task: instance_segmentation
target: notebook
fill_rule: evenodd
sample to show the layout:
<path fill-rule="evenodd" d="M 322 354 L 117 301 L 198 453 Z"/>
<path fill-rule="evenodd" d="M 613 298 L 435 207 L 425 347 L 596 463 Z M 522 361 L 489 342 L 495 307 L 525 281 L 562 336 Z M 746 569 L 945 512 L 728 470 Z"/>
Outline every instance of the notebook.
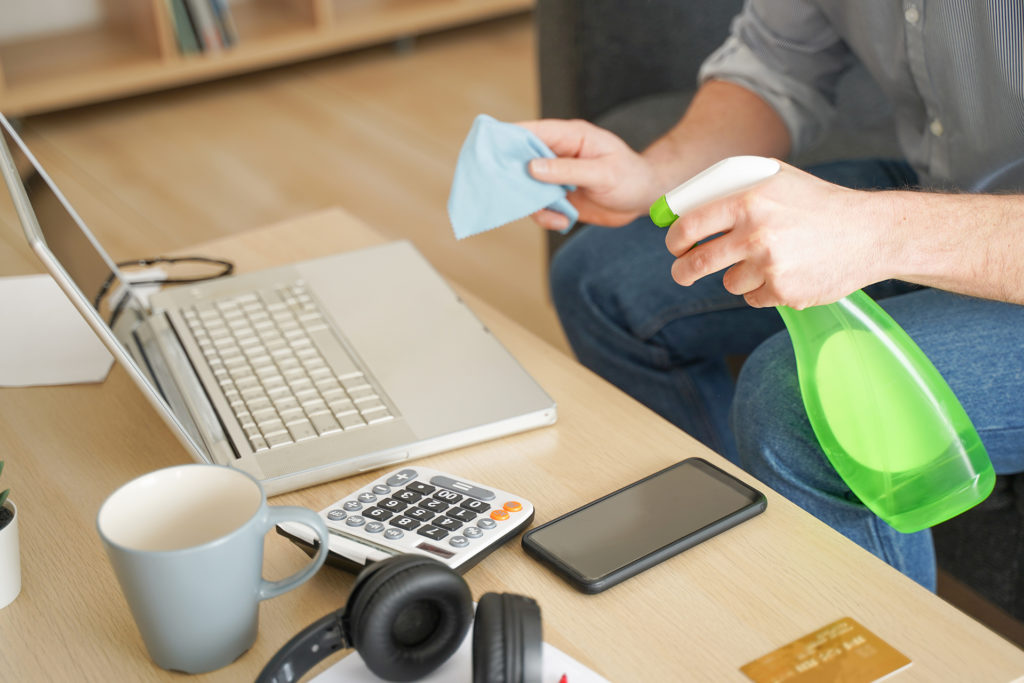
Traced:
<path fill-rule="evenodd" d="M 148 296 L 129 282 L 1 115 L 0 168 L 29 242 L 51 275 L 185 446 L 192 459 L 235 467 L 254 475 L 271 495 L 554 423 L 557 406 L 409 242 L 396 242 L 256 272 L 164 288 Z"/>

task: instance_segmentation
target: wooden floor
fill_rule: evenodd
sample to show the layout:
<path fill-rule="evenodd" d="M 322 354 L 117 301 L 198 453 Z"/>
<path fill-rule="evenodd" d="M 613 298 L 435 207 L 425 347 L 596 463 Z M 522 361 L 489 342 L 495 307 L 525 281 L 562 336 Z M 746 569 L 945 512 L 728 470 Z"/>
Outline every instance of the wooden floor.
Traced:
<path fill-rule="evenodd" d="M 556 346 L 566 348 L 547 295 L 544 232 L 526 219 L 457 243 L 447 220 L 446 203 L 457 155 L 474 117 L 481 112 L 512 121 L 535 117 L 538 109 L 534 40 L 530 15 L 520 16 L 417 39 L 411 47 L 387 46 L 247 76 L 22 120 L 25 140 L 100 240 L 117 259 L 151 256 L 329 206 L 342 206 L 389 237 L 410 239 L 444 275 L 472 290 Z M 39 272 L 7 204 L 0 205 L 0 275 Z"/>

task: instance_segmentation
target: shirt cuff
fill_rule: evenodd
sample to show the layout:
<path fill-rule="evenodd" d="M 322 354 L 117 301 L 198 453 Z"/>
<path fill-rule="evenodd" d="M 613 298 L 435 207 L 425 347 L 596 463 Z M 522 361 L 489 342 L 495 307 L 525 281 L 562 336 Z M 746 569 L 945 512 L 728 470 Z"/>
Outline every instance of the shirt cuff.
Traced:
<path fill-rule="evenodd" d="M 698 81 L 702 84 L 708 80 L 721 80 L 731 82 L 749 90 L 763 99 L 778 113 L 788 130 L 791 140 L 790 157 L 795 156 L 813 146 L 824 134 L 829 127 L 835 115 L 835 106 L 824 94 L 800 80 L 788 76 L 784 72 L 766 65 L 753 50 L 734 35 L 706 59 L 699 70 Z"/>

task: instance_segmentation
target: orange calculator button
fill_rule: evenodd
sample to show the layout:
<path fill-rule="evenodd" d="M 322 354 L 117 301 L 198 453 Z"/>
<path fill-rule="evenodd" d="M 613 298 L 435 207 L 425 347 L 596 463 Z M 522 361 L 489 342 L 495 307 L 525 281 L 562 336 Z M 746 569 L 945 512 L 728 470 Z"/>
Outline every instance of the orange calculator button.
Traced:
<path fill-rule="evenodd" d="M 504 521 L 509 519 L 510 515 L 506 510 L 499 509 L 491 511 L 490 516 L 493 519 L 497 521 Z"/>
<path fill-rule="evenodd" d="M 505 511 L 512 512 L 518 512 L 523 509 L 521 504 L 517 501 L 510 501 L 505 503 L 503 507 Z"/>

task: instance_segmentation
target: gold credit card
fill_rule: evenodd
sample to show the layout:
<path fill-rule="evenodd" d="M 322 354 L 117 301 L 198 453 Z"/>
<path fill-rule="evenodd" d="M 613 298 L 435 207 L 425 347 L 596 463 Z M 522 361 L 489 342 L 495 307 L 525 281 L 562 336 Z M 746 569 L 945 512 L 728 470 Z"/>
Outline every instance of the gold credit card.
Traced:
<path fill-rule="evenodd" d="M 756 683 L 872 683 L 910 665 L 911 660 L 851 618 L 846 617 L 742 666 L 740 670 Z"/>

